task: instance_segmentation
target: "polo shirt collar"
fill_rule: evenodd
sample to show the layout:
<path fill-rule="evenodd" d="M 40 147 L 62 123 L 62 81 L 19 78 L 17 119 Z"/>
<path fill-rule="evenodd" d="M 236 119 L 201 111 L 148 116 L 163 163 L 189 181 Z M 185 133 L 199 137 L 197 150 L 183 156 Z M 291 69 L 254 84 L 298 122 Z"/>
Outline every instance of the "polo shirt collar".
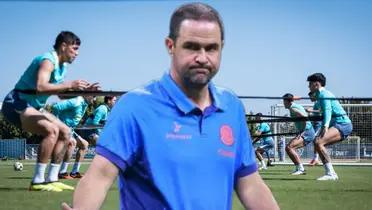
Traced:
<path fill-rule="evenodd" d="M 164 88 L 168 95 L 177 107 L 185 114 L 187 114 L 191 112 L 196 109 L 197 109 L 197 107 L 185 94 L 172 78 L 169 72 L 166 72 L 160 80 L 160 83 Z M 213 103 L 212 103 L 211 107 L 215 107 L 211 109 L 215 110 L 223 110 L 220 98 L 220 96 L 217 92 L 217 90 L 215 86 L 210 82 L 208 85 L 209 90 L 211 94 Z"/>

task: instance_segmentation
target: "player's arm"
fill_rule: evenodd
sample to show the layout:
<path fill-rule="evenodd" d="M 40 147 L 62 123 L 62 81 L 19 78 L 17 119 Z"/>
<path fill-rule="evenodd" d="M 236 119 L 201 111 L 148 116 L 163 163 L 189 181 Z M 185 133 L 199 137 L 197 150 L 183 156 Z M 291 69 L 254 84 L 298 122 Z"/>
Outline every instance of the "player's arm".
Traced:
<path fill-rule="evenodd" d="M 50 60 L 46 59 L 41 62 L 41 63 L 38 71 L 36 83 L 36 91 L 39 93 L 43 93 L 58 92 L 67 90 L 71 89 L 76 90 L 83 90 L 89 87 L 90 85 L 87 81 L 83 80 L 78 80 L 68 81 L 58 84 L 53 84 L 49 82 L 51 75 L 53 71 L 54 67 L 53 63 Z"/>
<path fill-rule="evenodd" d="M 328 100 L 321 99 L 320 102 L 321 110 L 323 110 L 323 116 L 322 127 L 320 133 L 320 137 L 323 137 L 328 130 L 330 123 L 332 115 L 332 111 L 331 102 L 332 101 Z"/>
<path fill-rule="evenodd" d="M 108 191 L 118 174 L 118 168 L 114 164 L 104 157 L 98 154 L 97 154 L 93 160 L 88 170 L 78 184 L 74 192 L 73 199 L 73 205 L 71 209 L 66 203 L 62 204 L 62 210 L 70 210 L 72 209 L 77 210 L 93 210 L 100 209 L 101 205 L 102 205 Z"/>
<path fill-rule="evenodd" d="M 71 99 L 67 100 L 60 101 L 52 105 L 52 113 L 56 115 L 57 115 L 64 110 L 70 110 L 75 108 L 76 106 L 77 108 L 77 103 Z"/>
<path fill-rule="evenodd" d="M 235 189 L 238 196 L 245 209 L 258 210 L 273 210 L 280 209 L 270 190 L 259 175 L 257 171 L 253 173 L 243 177 L 239 178 Z"/>
<path fill-rule="evenodd" d="M 92 123 L 95 125 L 101 125 L 100 122 L 103 118 L 105 114 L 105 112 L 102 108 L 102 106 L 100 106 L 97 111 L 94 115 Z"/>

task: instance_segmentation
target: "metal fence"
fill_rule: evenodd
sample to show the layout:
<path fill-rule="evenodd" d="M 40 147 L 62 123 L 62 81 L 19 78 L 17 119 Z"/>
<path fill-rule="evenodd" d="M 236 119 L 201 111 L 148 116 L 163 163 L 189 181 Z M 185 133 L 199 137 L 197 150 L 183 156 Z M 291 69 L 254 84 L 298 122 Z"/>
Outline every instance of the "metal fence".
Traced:
<path fill-rule="evenodd" d="M 39 144 L 27 144 L 24 151 L 26 160 L 27 159 L 30 159 L 35 160 L 37 157 L 37 152 Z M 94 146 L 90 146 L 89 145 L 88 150 L 84 157 L 87 159 L 92 159 L 95 155 L 95 148 Z M 72 159 L 74 159 L 76 155 L 77 148 L 76 147 L 72 155 Z"/>
<path fill-rule="evenodd" d="M 25 151 L 24 153 L 26 146 L 26 139 L 0 139 L 0 158 L 4 158 L 4 159 L 8 158 L 19 159 L 24 159 L 25 157 Z"/>
<path fill-rule="evenodd" d="M 348 139 L 334 145 L 329 146 L 327 148 L 331 155 L 332 159 L 343 161 L 349 161 L 372 160 L 372 104 L 342 104 L 343 107 L 352 121 L 353 127 L 353 131 L 351 135 Z M 285 153 L 284 149 L 285 145 L 291 138 L 291 136 L 274 136 L 275 143 L 274 154 L 275 160 L 285 160 Z M 274 133 L 291 133 L 296 132 L 295 127 L 293 122 L 277 122 L 271 123 L 271 127 Z M 284 108 L 283 104 L 277 104 L 271 107 L 271 115 L 276 116 L 289 116 L 289 111 Z M 298 151 L 302 156 L 302 158 L 311 158 L 314 148 L 310 144 Z M 301 104 L 306 108 L 312 107 L 312 104 Z"/>

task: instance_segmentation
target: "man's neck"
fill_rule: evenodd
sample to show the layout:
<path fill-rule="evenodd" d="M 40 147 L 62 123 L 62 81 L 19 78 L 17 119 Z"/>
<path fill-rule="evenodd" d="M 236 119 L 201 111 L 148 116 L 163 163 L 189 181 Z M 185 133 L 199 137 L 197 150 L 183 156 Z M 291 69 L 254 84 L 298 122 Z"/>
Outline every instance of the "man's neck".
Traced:
<path fill-rule="evenodd" d="M 208 107 L 212 104 L 212 100 L 208 86 L 206 86 L 201 89 L 191 88 L 187 89 L 183 89 L 184 92 L 187 96 L 200 110 L 204 111 L 204 109 Z"/>

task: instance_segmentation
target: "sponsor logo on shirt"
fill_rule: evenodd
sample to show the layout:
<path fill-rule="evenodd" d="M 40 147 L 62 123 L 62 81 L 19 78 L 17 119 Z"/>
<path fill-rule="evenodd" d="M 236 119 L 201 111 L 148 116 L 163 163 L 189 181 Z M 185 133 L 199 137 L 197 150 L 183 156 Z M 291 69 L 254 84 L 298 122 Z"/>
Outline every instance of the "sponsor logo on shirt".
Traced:
<path fill-rule="evenodd" d="M 234 141 L 233 133 L 232 128 L 228 125 L 222 125 L 220 129 L 220 138 L 223 144 L 228 145 L 226 146 L 230 146 L 233 145 Z"/>
<path fill-rule="evenodd" d="M 175 121 L 173 123 L 174 126 L 172 131 L 174 132 L 170 132 L 166 133 L 166 139 L 179 140 L 188 140 L 192 138 L 192 135 L 190 134 L 181 134 L 180 131 L 182 127 L 182 125 Z"/>
<path fill-rule="evenodd" d="M 235 157 L 235 153 L 233 151 L 229 151 L 224 149 L 218 149 L 217 153 L 222 156 L 230 158 L 234 158 Z"/>

